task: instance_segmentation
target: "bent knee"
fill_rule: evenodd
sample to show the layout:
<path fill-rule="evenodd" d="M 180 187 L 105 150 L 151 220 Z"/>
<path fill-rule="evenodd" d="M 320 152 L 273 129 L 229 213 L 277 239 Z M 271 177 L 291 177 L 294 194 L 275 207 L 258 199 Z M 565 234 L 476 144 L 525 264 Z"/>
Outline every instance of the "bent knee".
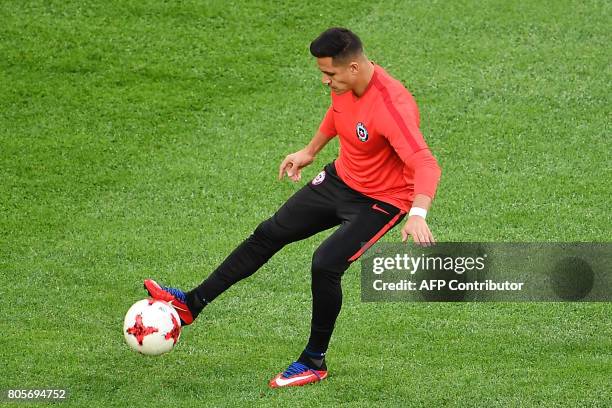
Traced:
<path fill-rule="evenodd" d="M 333 256 L 333 254 L 329 254 L 317 249 L 313 255 L 311 268 L 313 275 L 324 275 L 330 277 L 340 278 L 349 265 L 350 265 L 348 261 L 338 259 L 337 256 Z"/>

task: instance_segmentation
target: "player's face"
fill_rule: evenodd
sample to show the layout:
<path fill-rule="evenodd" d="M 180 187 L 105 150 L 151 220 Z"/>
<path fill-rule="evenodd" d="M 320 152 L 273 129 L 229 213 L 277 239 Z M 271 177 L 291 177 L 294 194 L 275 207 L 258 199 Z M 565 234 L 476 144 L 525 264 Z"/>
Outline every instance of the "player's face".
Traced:
<path fill-rule="evenodd" d="M 331 57 L 325 57 L 323 58 L 317 58 L 318 67 L 322 73 L 322 83 L 330 87 L 336 94 L 340 94 L 352 90 L 352 89 L 356 75 L 354 68 L 351 63 L 333 65 Z"/>

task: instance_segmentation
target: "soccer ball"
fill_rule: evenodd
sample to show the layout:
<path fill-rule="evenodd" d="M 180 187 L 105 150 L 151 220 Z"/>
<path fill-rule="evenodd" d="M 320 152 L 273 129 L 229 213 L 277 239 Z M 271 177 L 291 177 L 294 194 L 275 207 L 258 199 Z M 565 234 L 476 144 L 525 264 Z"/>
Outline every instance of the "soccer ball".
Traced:
<path fill-rule="evenodd" d="M 149 298 L 141 300 L 132 305 L 125 316 L 123 328 L 124 337 L 128 345 L 134 350 L 147 355 L 159 355 L 171 351 L 179 339 L 181 330 L 180 318 L 172 306 L 166 302 Z"/>

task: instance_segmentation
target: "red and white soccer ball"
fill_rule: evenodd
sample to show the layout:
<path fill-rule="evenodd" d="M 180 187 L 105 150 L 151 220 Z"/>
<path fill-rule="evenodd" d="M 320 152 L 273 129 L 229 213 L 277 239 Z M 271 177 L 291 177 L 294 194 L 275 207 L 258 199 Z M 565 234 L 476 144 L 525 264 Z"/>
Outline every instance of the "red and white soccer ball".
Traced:
<path fill-rule="evenodd" d="M 181 325 L 179 316 L 172 306 L 163 301 L 151 299 L 143 299 L 132 305 L 125 316 L 123 330 L 125 339 L 128 345 L 134 350 L 147 355 L 159 355 L 171 351 L 179 339 L 181 330 Z"/>

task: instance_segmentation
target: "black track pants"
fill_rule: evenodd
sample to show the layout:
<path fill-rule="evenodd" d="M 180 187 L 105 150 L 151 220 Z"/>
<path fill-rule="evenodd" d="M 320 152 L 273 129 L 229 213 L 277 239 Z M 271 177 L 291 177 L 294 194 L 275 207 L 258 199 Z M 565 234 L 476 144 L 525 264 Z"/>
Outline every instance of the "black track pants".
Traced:
<path fill-rule="evenodd" d="M 309 351 L 326 352 L 342 302 L 341 278 L 345 270 L 372 244 L 403 219 L 404 212 L 392 205 L 368 197 L 348 187 L 337 175 L 334 164 L 331 163 L 312 181 L 297 192 L 269 219 L 261 223 L 249 237 L 237 247 L 209 277 L 188 295 L 197 299 L 196 304 L 203 305 L 213 300 L 235 283 L 253 274 L 285 245 L 311 236 L 319 232 L 339 225 L 335 232 L 324 241 L 313 254 L 311 270 L 312 276 L 312 295 L 313 303 L 310 339 L 308 345 Z"/>

